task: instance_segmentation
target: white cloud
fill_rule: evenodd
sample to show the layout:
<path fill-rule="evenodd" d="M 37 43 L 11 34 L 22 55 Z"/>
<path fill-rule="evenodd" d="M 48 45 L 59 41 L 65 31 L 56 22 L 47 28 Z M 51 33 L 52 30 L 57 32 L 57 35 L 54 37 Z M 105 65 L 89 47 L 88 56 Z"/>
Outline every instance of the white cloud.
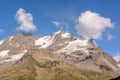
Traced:
<path fill-rule="evenodd" d="M 113 55 L 114 60 L 118 62 L 120 61 L 120 54 L 118 52 L 114 57 Z"/>
<path fill-rule="evenodd" d="M 31 13 L 27 13 L 24 9 L 20 8 L 16 13 L 16 18 L 17 22 L 21 25 L 18 27 L 17 26 L 17 30 L 21 30 L 26 32 L 35 31 L 36 31 L 37 27 L 33 24 L 33 20 L 32 15 Z"/>
<path fill-rule="evenodd" d="M 1 29 L 0 28 L 0 32 L 3 32 L 5 30 Z"/>
<path fill-rule="evenodd" d="M 57 27 L 61 29 L 63 29 L 69 31 L 69 24 L 64 22 L 54 21 L 52 21 L 52 24 Z"/>
<path fill-rule="evenodd" d="M 58 27 L 62 24 L 60 22 L 56 21 L 52 21 L 53 24 L 57 27 Z"/>
<path fill-rule="evenodd" d="M 53 26 L 60 27 L 66 27 L 70 24 L 64 22 L 54 21 L 51 22 L 55 25 Z"/>
<path fill-rule="evenodd" d="M 102 32 L 105 31 L 106 28 L 113 28 L 114 26 L 114 25 L 109 18 L 105 18 L 100 15 L 100 14 L 94 12 L 88 11 L 86 11 L 80 15 L 77 21 L 76 29 L 78 34 L 82 35 L 87 38 L 100 39 L 101 39 L 102 35 Z"/>
<path fill-rule="evenodd" d="M 113 37 L 110 33 L 109 35 L 108 33 L 107 40 L 109 40 L 109 41 L 113 39 Z"/>

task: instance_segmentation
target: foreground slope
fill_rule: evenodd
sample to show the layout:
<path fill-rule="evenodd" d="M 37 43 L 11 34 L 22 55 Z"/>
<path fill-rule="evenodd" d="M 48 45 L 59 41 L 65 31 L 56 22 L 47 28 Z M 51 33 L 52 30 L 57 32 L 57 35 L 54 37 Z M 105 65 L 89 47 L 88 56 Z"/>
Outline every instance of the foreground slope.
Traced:
<path fill-rule="evenodd" d="M 64 60 L 60 60 L 60 59 L 55 57 L 47 52 L 48 51 L 44 49 L 42 50 L 34 50 L 36 51 L 32 50 L 32 52 L 30 49 L 30 53 L 23 56 L 23 58 L 19 61 L 17 62 L 13 65 L 2 72 L 0 74 L 1 74 L 0 76 L 0 80 L 97 80 L 95 79 L 100 80 L 107 80 L 111 78 L 111 77 L 106 74 L 98 72 L 96 72 L 89 70 L 80 69 L 74 66 L 74 64 L 70 62 Z M 42 51 L 46 51 L 47 56 L 43 53 L 42 52 Z M 38 55 L 39 53 L 39 57 Z M 37 55 L 37 59 L 36 57 Z"/>

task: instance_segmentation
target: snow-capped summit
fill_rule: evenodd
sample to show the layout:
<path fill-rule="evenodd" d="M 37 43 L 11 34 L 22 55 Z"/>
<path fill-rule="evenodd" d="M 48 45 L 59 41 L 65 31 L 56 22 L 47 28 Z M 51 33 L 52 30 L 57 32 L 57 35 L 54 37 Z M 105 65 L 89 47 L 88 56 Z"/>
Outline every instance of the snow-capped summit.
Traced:
<path fill-rule="evenodd" d="M 86 43 L 90 41 L 86 39 L 84 39 L 81 37 L 80 36 L 78 37 L 71 34 L 62 30 L 59 31 L 54 33 L 48 36 L 42 37 L 37 40 L 36 40 L 34 45 L 37 46 L 39 46 L 39 48 L 47 48 L 51 46 L 53 47 L 54 46 L 62 45 L 63 44 L 76 43 L 76 45 L 86 46 L 90 43 Z M 83 44 L 87 44 L 85 45 Z"/>
<path fill-rule="evenodd" d="M 40 48 L 46 48 L 53 44 L 54 43 L 59 40 L 60 41 L 61 40 L 62 42 L 62 39 L 70 38 L 70 36 L 71 38 L 70 33 L 68 33 L 62 30 L 59 31 L 54 33 L 48 36 L 42 37 L 37 40 L 36 40 L 34 45 L 36 46 L 40 46 Z"/>

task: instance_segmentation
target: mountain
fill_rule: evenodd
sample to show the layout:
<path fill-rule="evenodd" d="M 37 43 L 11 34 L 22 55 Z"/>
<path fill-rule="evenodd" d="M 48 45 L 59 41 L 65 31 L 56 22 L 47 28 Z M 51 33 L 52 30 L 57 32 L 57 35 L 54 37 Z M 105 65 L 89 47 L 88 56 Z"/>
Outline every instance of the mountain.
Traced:
<path fill-rule="evenodd" d="M 73 35 L 68 32 L 66 32 L 61 30 L 59 31 L 54 33 L 50 35 L 43 37 L 39 37 L 31 34 L 25 33 L 21 33 L 15 34 L 7 38 L 0 42 L 0 80 L 109 80 L 116 77 L 120 76 L 120 68 L 119 63 L 118 63 L 108 54 L 101 49 L 102 48 L 97 47 L 92 39 L 86 39 L 82 36 L 77 35 Z"/>

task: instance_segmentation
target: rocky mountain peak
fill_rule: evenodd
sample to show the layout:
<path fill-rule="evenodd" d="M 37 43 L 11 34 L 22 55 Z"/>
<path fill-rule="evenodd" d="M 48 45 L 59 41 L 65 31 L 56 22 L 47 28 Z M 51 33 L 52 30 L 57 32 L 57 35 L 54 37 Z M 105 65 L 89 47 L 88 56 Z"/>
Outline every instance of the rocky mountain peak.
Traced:
<path fill-rule="evenodd" d="M 13 65 L 20 64 L 16 62 L 18 62 L 26 60 L 29 57 L 31 61 L 29 62 L 33 61 L 34 65 L 35 65 L 41 68 L 41 66 L 44 67 L 49 67 L 58 65 L 62 62 L 68 62 L 76 67 L 76 68 L 81 69 L 87 69 L 93 71 L 100 72 L 104 72 L 108 74 L 114 73 L 116 74 L 120 74 L 120 71 L 117 70 L 120 69 L 119 65 L 112 59 L 112 57 L 105 53 L 101 48 L 97 47 L 92 39 L 86 39 L 83 37 L 79 35 L 73 35 L 68 32 L 61 30 L 60 31 L 53 33 L 53 34 L 42 37 L 35 36 L 31 34 L 27 33 L 18 33 L 11 36 L 7 38 L 3 41 L 0 44 L 0 64 L 2 64 L 4 66 L 8 65 L 6 66 L 11 67 L 12 65 L 10 64 L 15 64 Z M 0 69 L 2 69 L 5 67 L 0 66 Z M 46 60 L 43 63 L 42 61 Z M 44 65 L 42 64 L 44 63 Z M 50 64 L 47 64 L 48 63 Z"/>
<path fill-rule="evenodd" d="M 34 41 L 38 39 L 38 37 L 31 34 L 25 33 L 19 33 L 15 34 L 11 36 L 7 37 L 9 38 L 4 39 L 0 46 L 0 52 L 8 51 L 10 52 L 7 52 L 7 55 L 13 55 L 18 54 L 25 51 L 26 50 L 30 49 L 34 47 Z"/>

